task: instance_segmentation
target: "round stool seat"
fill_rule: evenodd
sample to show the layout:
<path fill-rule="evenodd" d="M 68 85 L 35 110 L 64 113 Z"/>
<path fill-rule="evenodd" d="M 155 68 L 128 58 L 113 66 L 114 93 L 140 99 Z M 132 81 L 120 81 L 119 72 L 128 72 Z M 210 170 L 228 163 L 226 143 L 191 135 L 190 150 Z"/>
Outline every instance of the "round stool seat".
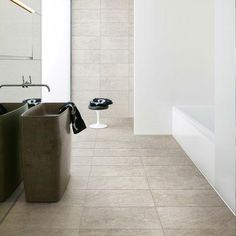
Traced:
<path fill-rule="evenodd" d="M 107 125 L 105 124 L 101 124 L 100 121 L 100 112 L 101 110 L 105 110 L 109 108 L 109 105 L 113 104 L 112 100 L 105 98 L 95 98 L 91 101 L 90 102 L 88 108 L 95 111 L 97 116 L 97 122 L 95 124 L 91 124 L 90 127 L 90 128 L 97 129 L 102 129 L 107 127 Z"/>
<path fill-rule="evenodd" d="M 90 106 L 89 104 L 88 108 L 91 110 L 104 110 L 108 109 L 108 106 Z"/>

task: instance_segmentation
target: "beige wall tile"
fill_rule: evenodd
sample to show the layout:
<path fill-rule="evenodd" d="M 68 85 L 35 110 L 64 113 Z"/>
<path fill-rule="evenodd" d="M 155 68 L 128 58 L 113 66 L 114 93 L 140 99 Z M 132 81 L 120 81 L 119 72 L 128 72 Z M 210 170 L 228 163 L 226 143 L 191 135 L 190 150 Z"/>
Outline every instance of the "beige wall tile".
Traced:
<path fill-rule="evenodd" d="M 100 10 L 72 10 L 72 20 L 73 24 L 76 23 L 84 23 L 95 22 L 99 22 L 100 20 Z"/>
<path fill-rule="evenodd" d="M 102 9 L 101 12 L 101 21 L 104 22 L 129 22 L 130 18 L 129 20 L 129 10 L 113 10 L 109 9 L 109 10 Z"/>
<path fill-rule="evenodd" d="M 99 9 L 100 7 L 100 0 L 73 0 L 72 3 L 72 8 L 75 9 Z"/>
<path fill-rule="evenodd" d="M 101 53 L 101 63 L 109 63 L 124 64 L 128 64 L 129 62 L 129 51 L 127 50 L 102 50 Z"/>
<path fill-rule="evenodd" d="M 101 117 L 113 118 L 122 117 L 128 117 L 129 115 L 129 108 L 128 110 L 129 105 L 127 103 L 125 104 L 113 104 L 108 110 L 104 110 L 101 115 Z"/>
<path fill-rule="evenodd" d="M 72 39 L 72 49 L 100 49 L 100 37 L 87 37 L 77 36 L 73 36 Z"/>
<path fill-rule="evenodd" d="M 92 22 L 88 23 L 79 23 L 72 24 L 72 36 L 99 36 L 100 34 L 100 23 L 98 22 Z"/>
<path fill-rule="evenodd" d="M 129 0 L 101 0 L 101 8 L 116 9 L 128 9 L 129 7 Z"/>
<path fill-rule="evenodd" d="M 127 64 L 101 64 L 101 76 L 104 77 L 114 76 L 119 77 L 124 77 L 129 76 L 129 65 Z"/>
<path fill-rule="evenodd" d="M 75 77 L 73 76 L 80 77 L 88 77 L 86 76 L 90 77 L 94 76 L 95 77 L 99 76 L 100 72 L 100 65 L 98 64 L 73 64 L 72 67 L 72 76 Z"/>
<path fill-rule="evenodd" d="M 73 50 L 72 53 L 72 61 L 73 65 L 75 63 L 100 63 L 100 50 Z"/>
<path fill-rule="evenodd" d="M 125 36 L 127 37 L 101 37 L 101 49 L 129 49 L 129 37 Z"/>
<path fill-rule="evenodd" d="M 77 93 L 78 93 L 78 91 L 86 91 L 92 90 L 99 91 L 100 81 L 99 77 L 73 77 L 72 82 L 72 93 L 73 95 Z"/>
<path fill-rule="evenodd" d="M 72 45 L 73 51 L 72 60 L 73 64 L 72 72 L 73 80 L 77 80 L 72 83 L 72 96 L 75 102 L 79 104 L 81 113 L 88 118 L 94 117 L 94 113 L 88 110 L 87 106 L 90 99 L 98 96 L 107 97 L 113 99 L 115 103 L 107 110 L 102 112 L 102 118 L 109 117 L 109 118 L 118 117 L 128 117 L 132 115 L 131 110 L 132 106 L 129 91 L 133 90 L 129 80 L 133 75 L 131 71 L 130 63 L 133 63 L 133 51 L 130 38 L 131 37 L 132 11 L 130 8 L 130 0 L 73 0 L 72 7 Z"/>
<path fill-rule="evenodd" d="M 101 35 L 104 36 L 125 36 L 129 35 L 130 29 L 130 25 L 127 23 L 121 23 L 115 22 L 117 23 L 105 22 L 101 22 Z"/>
<path fill-rule="evenodd" d="M 127 91 L 129 90 L 129 80 L 128 82 L 127 77 L 114 77 L 116 78 L 101 77 L 100 82 L 100 89 L 103 91 L 107 90 L 108 91 L 114 90 Z"/>
<path fill-rule="evenodd" d="M 85 91 L 81 91 L 75 94 L 73 98 L 74 100 L 80 104 L 82 103 L 83 105 L 83 103 L 87 105 L 85 106 L 88 107 L 89 103 L 89 101 L 96 97 L 99 97 L 100 96 L 100 92 L 98 91 L 89 91 L 83 90 Z"/>

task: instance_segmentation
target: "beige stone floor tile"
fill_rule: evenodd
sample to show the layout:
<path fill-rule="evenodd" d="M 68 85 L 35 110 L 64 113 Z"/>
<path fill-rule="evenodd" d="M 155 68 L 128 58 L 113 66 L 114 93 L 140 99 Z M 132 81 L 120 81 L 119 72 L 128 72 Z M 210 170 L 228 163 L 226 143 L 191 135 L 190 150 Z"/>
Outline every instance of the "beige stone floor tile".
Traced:
<path fill-rule="evenodd" d="M 142 166 L 92 166 L 91 172 L 91 176 L 113 176 L 128 177 L 137 176 L 137 177 L 141 176 L 145 176 L 144 170 Z"/>
<path fill-rule="evenodd" d="M 83 157 L 75 156 L 71 158 L 71 164 L 74 165 L 84 166 L 88 166 L 92 164 L 93 157 L 87 156 L 89 157 Z"/>
<path fill-rule="evenodd" d="M 1 223 L 4 219 L 18 198 L 20 195 L 21 197 L 21 195 L 24 190 L 23 183 L 21 183 L 10 197 L 6 200 L 4 201 L 6 202 L 0 202 L 0 225 Z"/>
<path fill-rule="evenodd" d="M 127 149 L 125 148 L 130 149 L 135 149 L 140 147 L 141 146 L 134 141 L 133 142 L 115 141 L 111 142 L 113 141 L 102 142 L 98 140 L 95 145 L 95 148 L 98 149 Z"/>
<path fill-rule="evenodd" d="M 83 229 L 161 229 L 161 225 L 158 217 L 156 212 L 154 208 L 85 208 L 83 214 L 81 221 L 80 228 Z"/>
<path fill-rule="evenodd" d="M 142 166 L 142 163 L 140 158 L 138 157 L 93 157 L 92 161 L 92 165 L 120 165 L 125 166 L 123 165 L 140 166 L 138 165 Z"/>
<path fill-rule="evenodd" d="M 232 229 L 218 229 L 216 230 L 165 230 L 165 235 L 168 236 L 236 236 L 236 230 Z"/>
<path fill-rule="evenodd" d="M 69 183 L 67 187 L 67 188 L 72 190 L 75 189 L 80 189 L 82 190 L 87 189 L 88 179 L 88 177 L 72 176 L 71 177 Z"/>
<path fill-rule="evenodd" d="M 73 148 L 84 149 L 91 149 L 95 148 L 95 146 L 96 142 L 83 142 L 76 141 L 72 142 L 72 150 Z"/>
<path fill-rule="evenodd" d="M 154 206 L 154 202 L 153 201 L 152 196 L 149 190 L 88 190 L 87 193 L 85 204 L 85 206 L 90 207 L 146 207 L 144 206 L 149 207 Z"/>
<path fill-rule="evenodd" d="M 17 226 L 5 227 L 0 227 L 0 235 L 3 236 L 30 236 L 34 235 L 35 236 L 78 236 L 78 230 L 68 229 L 69 230 L 63 229 L 53 229 L 49 228 L 45 229 L 38 227 L 27 227 L 26 225 L 21 227 Z"/>
<path fill-rule="evenodd" d="M 165 156 L 162 156 L 158 157 L 142 157 L 143 164 L 148 166 L 154 166 L 156 165 L 161 166 L 165 165 L 170 166 L 181 166 L 185 165 L 190 166 L 188 165 L 193 165 L 192 161 L 187 157 L 182 157 L 176 156 L 178 157 L 173 156 L 171 157 Z"/>
<path fill-rule="evenodd" d="M 3 226 L 7 227 L 14 226 L 25 226 L 25 225 L 29 226 L 54 229 L 58 228 L 65 229 L 78 229 L 81 215 L 82 211 L 82 208 L 74 206 L 60 206 L 57 204 L 38 204 L 24 204 L 16 205 L 11 211 L 3 223 Z"/>
<path fill-rule="evenodd" d="M 91 167 L 89 164 L 88 166 L 84 165 L 72 165 L 71 168 L 71 175 L 74 176 L 79 176 L 84 177 L 89 176 L 91 168 Z M 91 163 L 92 162 L 88 163 L 91 164 Z"/>
<path fill-rule="evenodd" d="M 72 157 L 92 157 L 94 152 L 94 149 L 87 149 L 77 148 L 73 148 L 72 151 Z"/>
<path fill-rule="evenodd" d="M 145 172 L 147 176 L 155 176 L 159 177 L 160 175 L 165 176 L 165 175 L 169 177 L 173 176 L 176 177 L 185 177 L 196 176 L 200 176 L 201 174 L 199 170 L 194 166 L 156 166 L 152 165 L 150 166 L 144 166 Z"/>
<path fill-rule="evenodd" d="M 235 229 L 235 222 L 236 224 L 235 218 L 228 208 L 224 207 L 158 207 L 158 211 L 161 221 L 163 228 L 168 229 L 219 229 L 226 228 Z"/>
<path fill-rule="evenodd" d="M 58 205 L 73 206 L 83 206 L 85 202 L 85 200 L 87 193 L 85 190 L 75 189 L 68 188 L 65 192 L 61 200 L 57 203 Z"/>
<path fill-rule="evenodd" d="M 203 176 L 199 173 L 197 169 L 193 168 L 190 166 L 145 166 L 146 175 L 149 176 L 148 179 L 149 184 L 151 189 L 177 189 L 181 190 L 186 189 L 211 189 L 211 187 Z"/>
<path fill-rule="evenodd" d="M 160 156 L 179 157 L 183 157 L 187 155 L 180 149 L 165 149 L 161 148 L 163 149 L 94 149 L 94 156 L 104 156 L 102 157 L 109 156 L 118 156 L 125 157 L 123 156 L 129 157 L 127 156 L 146 157 L 156 157 Z"/>
<path fill-rule="evenodd" d="M 192 206 L 224 206 L 223 202 L 217 194 L 212 190 L 152 190 L 152 194 L 156 205 L 159 206 L 171 206 L 175 207 Z"/>
<path fill-rule="evenodd" d="M 117 230 L 79 230 L 79 236 L 164 236 L 162 230 L 121 230 L 115 229 Z"/>
<path fill-rule="evenodd" d="M 129 190 L 136 189 L 148 189 L 148 185 L 145 177 L 90 177 L 89 180 L 88 185 L 88 189 L 105 189 L 103 190 L 110 189 L 131 189 Z"/>
<path fill-rule="evenodd" d="M 108 142 L 106 141 L 113 142 L 131 142 L 135 141 L 135 137 L 132 135 L 126 134 L 128 135 L 123 135 L 122 133 L 120 134 L 116 134 L 111 132 L 109 135 L 109 133 L 105 134 L 99 133 L 97 135 L 96 141 L 99 142 Z"/>

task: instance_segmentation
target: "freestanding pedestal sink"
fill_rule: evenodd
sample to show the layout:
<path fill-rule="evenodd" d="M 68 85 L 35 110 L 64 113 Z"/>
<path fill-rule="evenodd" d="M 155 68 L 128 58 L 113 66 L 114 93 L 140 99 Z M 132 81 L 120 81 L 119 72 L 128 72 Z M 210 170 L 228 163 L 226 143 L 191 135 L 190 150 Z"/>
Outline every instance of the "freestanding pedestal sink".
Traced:
<path fill-rule="evenodd" d="M 14 191 L 21 182 L 22 180 L 21 168 L 20 157 L 19 152 L 20 154 L 20 115 L 28 109 L 28 105 L 20 103 L 1 103 L 7 109 L 7 113 L 0 115 L 0 201 L 6 200 Z"/>
<path fill-rule="evenodd" d="M 70 117 L 69 109 L 65 110 L 63 113 L 59 114 L 59 109 L 64 103 L 43 103 L 32 108 L 23 114 L 21 118 L 22 132 L 22 157 L 23 167 L 24 183 L 26 200 L 29 202 L 56 202 L 61 198 L 69 181 L 70 175 L 71 140 Z"/>

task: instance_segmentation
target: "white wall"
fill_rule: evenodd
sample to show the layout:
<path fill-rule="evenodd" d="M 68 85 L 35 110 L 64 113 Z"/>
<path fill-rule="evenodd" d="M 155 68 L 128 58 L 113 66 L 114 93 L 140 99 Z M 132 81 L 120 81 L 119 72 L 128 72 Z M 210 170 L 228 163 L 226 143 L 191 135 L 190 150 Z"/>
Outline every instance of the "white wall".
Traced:
<path fill-rule="evenodd" d="M 43 101 L 50 102 L 57 102 L 61 101 L 64 102 L 70 100 L 71 62 L 71 50 L 70 46 L 71 42 L 71 29 L 71 14 L 70 16 L 71 8 L 71 0 L 42 0 L 42 83 L 48 84 L 51 88 L 51 92 L 49 94 L 44 88 L 42 91 L 42 97 Z"/>
<path fill-rule="evenodd" d="M 0 1 L 0 20 L 1 24 L 0 31 L 0 84 L 18 84 L 22 83 L 22 76 L 24 75 L 27 80 L 29 75 L 31 75 L 33 83 L 41 83 L 41 47 L 40 49 L 41 39 L 40 34 L 41 22 L 40 15 L 36 14 L 31 14 L 13 3 L 9 1 Z M 30 98 L 41 97 L 41 89 L 37 87 L 25 89 L 20 87 L 16 88 L 15 87 L 7 88 L 0 88 L 0 102 L 20 102 L 25 99 Z M 24 2 L 40 13 L 41 0 L 28 0 Z"/>
<path fill-rule="evenodd" d="M 214 99 L 214 0 L 151 0 L 147 1 L 135 0 L 135 113 L 134 118 L 136 134 L 171 134 L 171 108 L 175 105 L 214 105 Z"/>
<path fill-rule="evenodd" d="M 216 13 L 215 18 L 216 22 L 215 27 L 215 36 L 216 41 L 215 46 L 215 138 L 216 146 L 215 169 L 215 179 L 216 189 L 233 211 L 236 212 L 235 200 L 235 191 L 236 185 L 235 181 L 236 177 L 235 142 L 235 47 L 235 0 L 215 0 L 216 5 L 215 8 Z"/>

